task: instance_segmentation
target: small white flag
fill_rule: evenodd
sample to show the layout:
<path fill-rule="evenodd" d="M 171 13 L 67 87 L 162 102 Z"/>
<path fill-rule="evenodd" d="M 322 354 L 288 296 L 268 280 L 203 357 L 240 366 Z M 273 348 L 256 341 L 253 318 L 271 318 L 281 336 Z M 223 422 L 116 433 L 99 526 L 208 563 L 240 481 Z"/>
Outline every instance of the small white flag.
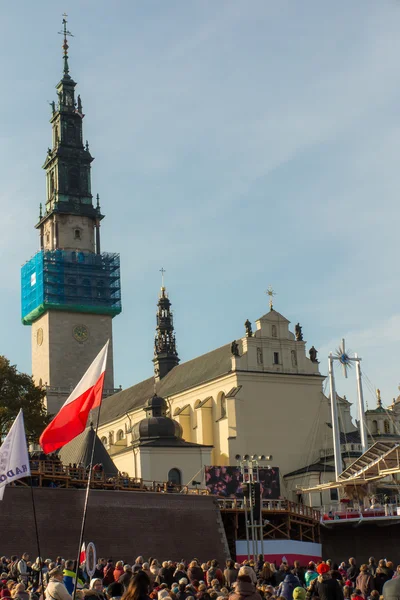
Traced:
<path fill-rule="evenodd" d="M 5 486 L 9 483 L 18 479 L 30 476 L 30 468 L 28 451 L 24 426 L 23 413 L 21 409 L 3 443 L 0 449 L 0 501 L 3 498 Z"/>

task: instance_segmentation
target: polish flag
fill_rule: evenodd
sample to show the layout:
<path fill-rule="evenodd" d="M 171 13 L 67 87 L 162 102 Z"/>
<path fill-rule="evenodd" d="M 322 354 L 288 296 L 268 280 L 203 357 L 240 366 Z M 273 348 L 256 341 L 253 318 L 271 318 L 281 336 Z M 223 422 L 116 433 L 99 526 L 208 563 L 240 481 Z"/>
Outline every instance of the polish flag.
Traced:
<path fill-rule="evenodd" d="M 84 431 L 90 411 L 101 405 L 109 341 L 108 341 L 92 363 L 58 413 L 42 433 L 39 442 L 44 452 L 48 454 L 62 447 Z"/>
<path fill-rule="evenodd" d="M 83 542 L 80 553 L 79 564 L 81 564 L 86 561 L 86 553 L 85 542 Z"/>

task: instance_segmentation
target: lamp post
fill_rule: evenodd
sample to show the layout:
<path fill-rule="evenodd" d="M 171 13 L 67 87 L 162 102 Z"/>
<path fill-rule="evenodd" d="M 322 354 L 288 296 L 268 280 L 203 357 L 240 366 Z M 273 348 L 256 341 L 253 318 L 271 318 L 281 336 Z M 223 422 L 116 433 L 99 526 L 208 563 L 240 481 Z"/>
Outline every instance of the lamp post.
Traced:
<path fill-rule="evenodd" d="M 237 454 L 235 457 L 240 467 L 243 481 L 245 522 L 248 560 L 251 556 L 250 547 L 250 541 L 251 541 L 253 560 L 256 560 L 258 545 L 258 529 L 260 537 L 262 553 L 264 557 L 264 548 L 261 489 L 259 478 L 259 462 L 272 461 L 272 456 L 258 455 L 241 455 Z M 250 511 L 250 520 L 247 516 Z"/>

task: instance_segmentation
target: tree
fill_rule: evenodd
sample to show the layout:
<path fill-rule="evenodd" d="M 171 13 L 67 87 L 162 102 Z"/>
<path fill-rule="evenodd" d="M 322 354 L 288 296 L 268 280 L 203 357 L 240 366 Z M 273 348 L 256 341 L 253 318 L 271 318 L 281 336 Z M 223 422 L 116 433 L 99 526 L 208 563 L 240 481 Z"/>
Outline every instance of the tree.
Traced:
<path fill-rule="evenodd" d="M 47 415 L 44 403 L 45 390 L 35 385 L 31 376 L 19 372 L 15 366 L 10 364 L 10 361 L 5 357 L 0 355 L 0 440 L 1 442 L 9 430 L 20 409 L 23 408 L 25 428 L 28 441 L 37 442 L 42 432 L 50 419 Z"/>

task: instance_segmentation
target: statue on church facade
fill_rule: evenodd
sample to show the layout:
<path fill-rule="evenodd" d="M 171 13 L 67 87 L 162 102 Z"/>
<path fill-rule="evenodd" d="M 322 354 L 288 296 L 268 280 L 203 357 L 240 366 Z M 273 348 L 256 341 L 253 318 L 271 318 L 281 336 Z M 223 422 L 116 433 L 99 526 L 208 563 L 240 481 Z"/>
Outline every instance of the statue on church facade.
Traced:
<path fill-rule="evenodd" d="M 238 344 L 235 339 L 231 344 L 231 354 L 236 357 L 239 357 L 239 348 Z"/>
<path fill-rule="evenodd" d="M 303 337 L 302 328 L 298 322 L 295 327 L 295 337 L 296 341 L 303 341 Z"/>
<path fill-rule="evenodd" d="M 246 337 L 252 337 L 253 335 L 251 322 L 247 319 L 244 324 L 246 333 Z"/>
<path fill-rule="evenodd" d="M 319 363 L 318 359 L 317 358 L 318 351 L 316 350 L 314 346 L 312 346 L 309 351 L 309 354 L 311 362 L 315 363 Z"/>

